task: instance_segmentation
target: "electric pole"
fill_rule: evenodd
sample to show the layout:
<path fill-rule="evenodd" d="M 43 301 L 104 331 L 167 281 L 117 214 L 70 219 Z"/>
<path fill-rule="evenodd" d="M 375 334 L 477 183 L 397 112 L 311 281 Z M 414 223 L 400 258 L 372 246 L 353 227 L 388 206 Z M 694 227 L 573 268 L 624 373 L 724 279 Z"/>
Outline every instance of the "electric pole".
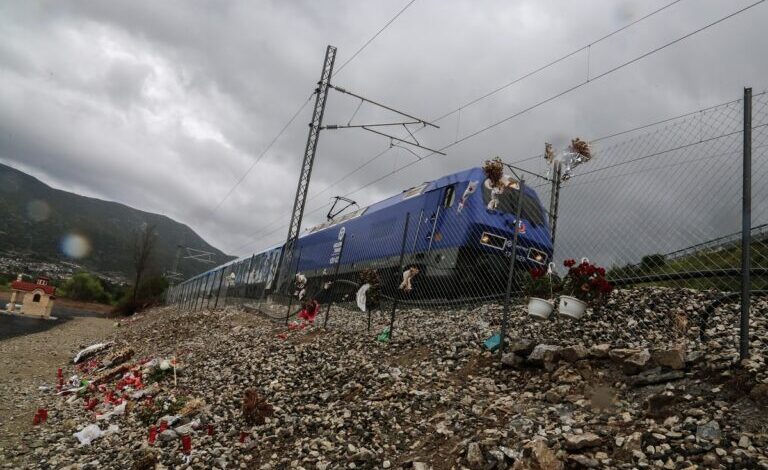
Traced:
<path fill-rule="evenodd" d="M 327 99 L 337 48 L 328 44 L 322 70 L 321 77 L 315 90 L 316 99 L 307 141 L 299 180 L 292 212 L 287 239 L 278 264 L 278 282 L 275 290 L 281 289 L 289 273 L 296 245 L 300 231 L 314 159 L 316 154 L 317 146 Z"/>

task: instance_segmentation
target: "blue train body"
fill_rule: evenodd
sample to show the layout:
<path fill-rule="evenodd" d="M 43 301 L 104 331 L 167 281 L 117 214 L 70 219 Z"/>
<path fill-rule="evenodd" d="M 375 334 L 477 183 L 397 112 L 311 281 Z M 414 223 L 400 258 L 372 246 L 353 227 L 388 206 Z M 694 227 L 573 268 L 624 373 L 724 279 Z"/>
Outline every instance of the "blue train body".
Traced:
<path fill-rule="evenodd" d="M 480 281 L 486 289 L 498 289 L 503 283 L 512 249 L 514 230 L 518 226 L 517 259 L 525 267 L 546 265 L 552 254 L 550 230 L 545 212 L 534 190 L 527 186 L 523 192 L 521 222 L 514 219 L 519 190 L 512 188 L 494 196 L 481 168 L 472 168 L 415 187 L 372 205 L 311 228 L 299 238 L 296 255 L 298 268 L 312 282 L 319 283 L 337 269 L 341 277 L 352 279 L 362 270 L 370 268 L 393 274 L 398 267 L 406 219 L 408 217 L 408 229 L 405 235 L 404 265 L 420 267 L 420 284 L 428 285 L 433 281 L 454 279 L 461 285 Z M 276 246 L 260 253 L 231 262 L 226 269 L 228 284 L 236 286 L 250 285 L 273 290 L 282 246 Z M 488 209 L 491 198 L 496 198 L 496 209 Z M 396 276 L 389 276 L 390 284 L 399 282 Z M 426 296 L 440 294 L 424 292 Z"/>

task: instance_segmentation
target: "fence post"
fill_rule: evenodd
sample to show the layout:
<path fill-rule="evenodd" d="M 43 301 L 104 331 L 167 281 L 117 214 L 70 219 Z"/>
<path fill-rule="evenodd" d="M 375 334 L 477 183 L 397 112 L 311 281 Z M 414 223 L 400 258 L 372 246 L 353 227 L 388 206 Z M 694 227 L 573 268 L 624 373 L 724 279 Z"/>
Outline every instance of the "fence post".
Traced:
<path fill-rule="evenodd" d="M 509 313 L 511 292 L 513 282 L 516 259 L 516 252 L 520 227 L 521 219 L 522 200 L 525 187 L 525 181 L 521 178 L 519 185 L 518 199 L 517 199 L 515 215 L 515 226 L 513 235 L 512 250 L 506 289 L 500 335 L 499 353 L 501 358 L 504 354 Z"/>
<path fill-rule="evenodd" d="M 332 283 L 330 289 L 328 300 L 328 304 L 326 310 L 323 323 L 323 328 L 326 328 L 328 322 L 330 311 L 331 306 L 333 302 L 333 296 L 336 290 L 336 284 L 343 254 L 343 252 L 346 240 L 346 232 L 340 241 L 340 244 L 338 258 L 336 262 L 336 266 L 334 272 Z"/>
<path fill-rule="evenodd" d="M 214 309 L 218 308 L 217 307 L 220 293 L 223 282 L 224 276 L 224 271 L 223 267 L 220 271 L 220 280 L 219 284 L 217 288 L 216 297 L 214 304 Z"/>
<path fill-rule="evenodd" d="M 407 213 L 406 215 L 404 228 L 401 247 L 401 251 L 399 261 L 399 270 L 397 274 L 402 274 L 403 270 L 404 251 L 405 249 L 409 224 L 410 217 L 410 213 Z M 398 298 L 399 298 L 400 294 L 399 287 L 394 296 L 394 298 L 390 318 L 389 335 L 390 341 L 393 337 L 393 331 Z M 398 279 L 396 277 L 395 283 L 397 286 Z"/>
<path fill-rule="evenodd" d="M 293 281 L 290 279 L 295 279 L 295 274 L 299 273 L 299 264 L 301 257 L 302 250 L 300 247 L 296 261 L 296 268 L 292 277 L 291 277 L 291 271 L 290 266 L 286 268 L 286 272 L 289 277 L 285 281 L 285 285 L 287 288 L 287 293 L 289 297 L 289 300 L 286 312 L 285 325 L 288 325 L 292 306 L 293 296 L 291 292 L 291 286 Z"/>
<path fill-rule="evenodd" d="M 749 316 L 751 283 L 750 279 L 751 249 L 751 153 L 752 141 L 751 137 L 752 123 L 752 88 L 744 88 L 743 147 L 743 161 L 742 232 L 741 247 L 742 251 L 741 268 L 741 304 L 740 327 L 740 359 L 745 359 L 749 357 Z"/>
<path fill-rule="evenodd" d="M 554 247 L 558 217 L 559 201 L 559 195 L 562 181 L 561 178 L 562 167 L 559 161 L 555 160 L 553 163 L 552 180 L 552 186 L 550 198 L 550 209 L 549 213 L 550 219 L 551 241 L 553 249 L 553 258 L 554 256 Z"/>

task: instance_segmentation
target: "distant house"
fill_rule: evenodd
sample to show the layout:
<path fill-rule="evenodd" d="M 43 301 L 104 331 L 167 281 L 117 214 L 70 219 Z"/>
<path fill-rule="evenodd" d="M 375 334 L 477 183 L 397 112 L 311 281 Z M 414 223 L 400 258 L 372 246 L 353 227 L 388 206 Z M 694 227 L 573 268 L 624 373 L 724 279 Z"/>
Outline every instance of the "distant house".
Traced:
<path fill-rule="evenodd" d="M 8 310 L 15 312 L 17 299 L 21 296 L 21 313 L 25 315 L 36 316 L 43 318 L 50 317 L 54 303 L 56 287 L 50 285 L 50 280 L 46 277 L 38 277 L 34 283 L 23 281 L 20 274 L 16 281 L 11 282 L 11 287 L 12 291 Z"/>

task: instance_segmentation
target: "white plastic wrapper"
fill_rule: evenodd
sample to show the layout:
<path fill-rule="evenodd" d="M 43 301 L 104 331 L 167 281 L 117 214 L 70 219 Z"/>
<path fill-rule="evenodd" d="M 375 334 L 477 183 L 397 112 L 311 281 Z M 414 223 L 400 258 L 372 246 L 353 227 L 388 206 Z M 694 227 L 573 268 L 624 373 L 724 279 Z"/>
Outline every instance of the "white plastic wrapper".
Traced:
<path fill-rule="evenodd" d="M 365 284 L 357 291 L 356 298 L 357 305 L 361 311 L 366 312 L 366 294 L 370 287 L 370 284 Z"/>

